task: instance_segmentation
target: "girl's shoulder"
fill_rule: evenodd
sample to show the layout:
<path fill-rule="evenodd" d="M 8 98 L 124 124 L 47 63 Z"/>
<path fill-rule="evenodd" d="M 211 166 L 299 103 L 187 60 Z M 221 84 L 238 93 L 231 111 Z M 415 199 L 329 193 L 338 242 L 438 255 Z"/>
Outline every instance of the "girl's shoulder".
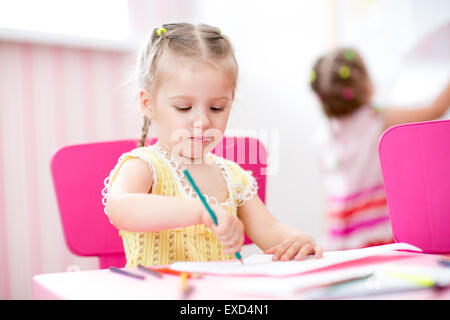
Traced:
<path fill-rule="evenodd" d="M 154 176 L 164 168 L 164 162 L 162 156 L 158 154 L 157 150 L 151 146 L 145 146 L 143 147 L 138 147 L 122 154 L 117 161 L 115 166 L 110 175 L 114 176 L 127 161 L 133 159 L 139 159 L 145 162 L 153 173 Z"/>
<path fill-rule="evenodd" d="M 231 160 L 226 159 L 217 155 L 211 154 L 213 158 L 219 165 L 224 173 L 227 183 L 231 184 L 231 188 L 236 195 L 237 199 L 237 206 L 240 207 L 247 201 L 257 194 L 258 190 L 258 184 L 256 180 L 253 175 L 252 171 L 246 170 L 237 163 Z"/>
<path fill-rule="evenodd" d="M 381 125 L 383 122 L 383 116 L 382 109 L 377 106 L 369 105 L 364 105 L 351 114 L 347 116 L 340 118 L 333 118 L 329 120 L 329 126 L 332 132 L 338 132 L 360 132 L 364 131 L 364 128 L 372 127 Z"/>
<path fill-rule="evenodd" d="M 370 103 L 362 106 L 356 110 L 347 117 L 343 117 L 341 120 L 345 122 L 346 121 L 360 121 L 363 119 L 367 119 L 370 121 L 374 120 L 372 119 L 380 118 L 382 115 L 382 109 L 379 105 Z"/>
<path fill-rule="evenodd" d="M 156 152 L 153 146 L 145 146 L 141 147 L 136 147 L 136 148 L 129 151 L 128 154 L 133 155 L 151 156 L 152 155 Z"/>
<path fill-rule="evenodd" d="M 128 157 L 139 158 L 147 162 L 149 161 L 155 164 L 158 163 L 162 163 L 168 156 L 164 154 L 163 153 L 158 147 L 151 145 L 149 146 L 137 147 L 137 148 L 130 150 L 130 151 L 123 154 L 122 157 Z"/>

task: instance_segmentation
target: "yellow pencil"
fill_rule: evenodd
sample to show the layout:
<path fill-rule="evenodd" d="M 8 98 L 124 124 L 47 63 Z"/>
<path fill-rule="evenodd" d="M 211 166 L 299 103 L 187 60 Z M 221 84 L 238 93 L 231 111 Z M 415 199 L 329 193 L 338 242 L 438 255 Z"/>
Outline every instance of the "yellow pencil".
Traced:
<path fill-rule="evenodd" d="M 184 272 L 183 271 L 180 275 L 180 284 L 182 296 L 183 299 L 187 298 L 191 291 L 192 291 L 192 287 L 188 285 L 188 273 Z"/>

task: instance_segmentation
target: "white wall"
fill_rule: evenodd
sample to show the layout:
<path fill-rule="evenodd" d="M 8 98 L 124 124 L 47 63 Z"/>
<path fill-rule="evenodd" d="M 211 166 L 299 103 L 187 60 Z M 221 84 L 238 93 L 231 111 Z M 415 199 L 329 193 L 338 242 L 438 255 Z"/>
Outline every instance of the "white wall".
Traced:
<path fill-rule="evenodd" d="M 428 1 L 416 0 L 378 0 L 374 1 L 348 0 L 340 0 L 336 2 L 337 20 L 337 40 L 340 45 L 349 45 L 354 46 L 361 51 L 375 82 L 376 91 L 375 100 L 380 105 L 393 105 L 403 108 L 428 103 L 446 83 L 450 77 L 450 1 L 444 0 L 432 0 Z"/>

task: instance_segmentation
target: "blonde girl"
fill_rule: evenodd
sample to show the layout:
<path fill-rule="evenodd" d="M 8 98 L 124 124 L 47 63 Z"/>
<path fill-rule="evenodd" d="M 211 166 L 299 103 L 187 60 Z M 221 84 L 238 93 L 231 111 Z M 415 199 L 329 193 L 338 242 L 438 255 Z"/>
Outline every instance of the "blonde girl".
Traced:
<path fill-rule="evenodd" d="M 137 62 L 140 106 L 145 118 L 140 147 L 122 155 L 107 179 L 104 191 L 106 212 L 112 224 L 120 230 L 127 260 L 126 266 L 168 264 L 178 261 L 203 261 L 233 259 L 233 253 L 240 250 L 243 244 L 245 232 L 252 241 L 266 253 L 273 254 L 273 260 L 301 259 L 310 254 L 320 257 L 322 250 L 311 237 L 289 226 L 280 223 L 272 216 L 257 195 L 257 183 L 253 176 L 235 163 L 215 155 L 210 152 L 222 139 L 232 107 L 238 75 L 238 67 L 230 40 L 217 28 L 202 24 L 175 23 L 163 25 L 152 32 L 151 38 L 140 54 Z M 219 225 L 215 226 L 208 213 L 182 174 L 184 168 L 188 169 L 217 215 Z M 153 126 L 159 142 L 151 146 L 144 145 L 149 126 Z"/>

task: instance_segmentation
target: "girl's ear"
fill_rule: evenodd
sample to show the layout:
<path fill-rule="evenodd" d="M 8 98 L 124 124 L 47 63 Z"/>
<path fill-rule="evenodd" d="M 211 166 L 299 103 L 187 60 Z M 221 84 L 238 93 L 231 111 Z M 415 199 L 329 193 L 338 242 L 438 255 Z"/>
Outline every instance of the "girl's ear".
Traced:
<path fill-rule="evenodd" d="M 152 119 L 154 114 L 153 109 L 153 105 L 151 100 L 150 93 L 146 90 L 144 89 L 139 92 L 139 94 L 140 106 L 142 111 L 147 117 L 147 118 L 151 120 Z"/>

